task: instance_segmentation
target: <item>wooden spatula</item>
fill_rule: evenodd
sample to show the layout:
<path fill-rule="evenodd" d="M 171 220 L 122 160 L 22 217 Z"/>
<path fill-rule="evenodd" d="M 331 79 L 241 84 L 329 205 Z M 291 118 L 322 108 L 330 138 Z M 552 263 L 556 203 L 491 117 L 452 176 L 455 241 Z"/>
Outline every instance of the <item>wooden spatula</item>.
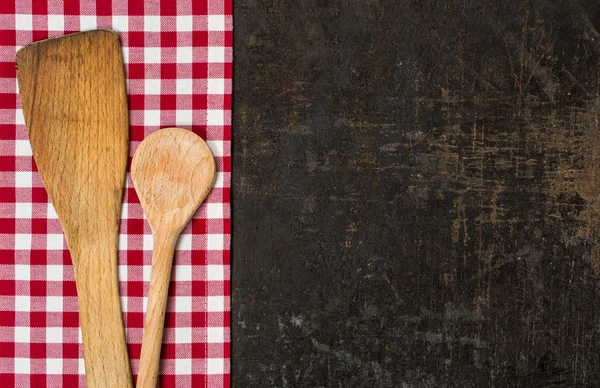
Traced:
<path fill-rule="evenodd" d="M 216 169 L 214 158 L 208 146 L 200 137 L 189 131 L 177 128 L 166 128 L 149 135 L 139 146 L 133 158 L 131 172 L 135 188 L 147 219 L 153 232 L 154 242 L 152 261 L 152 268 L 137 384 L 136 388 L 155 388 L 157 383 L 165 313 L 174 251 L 178 237 L 212 188 L 215 179 Z"/>
<path fill-rule="evenodd" d="M 19 86 L 25 121 L 35 160 L 43 182 L 55 208 L 64 231 L 73 262 L 78 296 L 87 384 L 88 388 L 133 387 L 119 298 L 117 262 L 117 247 L 120 212 L 124 188 L 128 151 L 128 116 L 124 68 L 118 34 L 110 31 L 102 30 L 80 33 L 33 43 L 21 49 L 16 58 Z"/>

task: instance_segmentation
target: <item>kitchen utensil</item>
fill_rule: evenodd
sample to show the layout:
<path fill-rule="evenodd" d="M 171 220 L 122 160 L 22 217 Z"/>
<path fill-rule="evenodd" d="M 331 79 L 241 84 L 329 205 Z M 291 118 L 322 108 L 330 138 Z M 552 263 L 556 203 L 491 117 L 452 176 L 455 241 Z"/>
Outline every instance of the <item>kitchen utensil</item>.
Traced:
<path fill-rule="evenodd" d="M 88 388 L 133 387 L 120 304 L 117 263 L 117 249 L 120 213 L 125 181 L 128 152 L 128 116 L 124 68 L 118 34 L 111 31 L 99 30 L 74 34 L 33 43 L 19 50 L 16 57 L 18 80 L 25 121 L 34 157 L 43 182 L 64 230 L 75 273 L 87 384 Z"/>
<path fill-rule="evenodd" d="M 178 237 L 209 192 L 214 182 L 216 168 L 213 156 L 208 146 L 200 137 L 189 131 L 177 128 L 166 128 L 149 135 L 139 146 L 134 155 L 131 170 L 133 182 L 145 214 L 153 232 L 154 244 L 151 275 L 137 384 L 136 388 L 155 388 L 157 383 L 165 313 L 174 251 Z"/>

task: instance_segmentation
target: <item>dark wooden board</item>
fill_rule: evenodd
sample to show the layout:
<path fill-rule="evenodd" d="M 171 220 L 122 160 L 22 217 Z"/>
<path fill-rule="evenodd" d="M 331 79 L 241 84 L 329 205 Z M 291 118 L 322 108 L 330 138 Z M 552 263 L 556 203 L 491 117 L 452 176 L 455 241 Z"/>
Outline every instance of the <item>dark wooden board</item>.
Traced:
<path fill-rule="evenodd" d="M 233 230 L 232 381 L 235 387 L 489 387 L 600 386 L 600 321 L 598 304 L 600 277 L 600 6 L 594 1 L 296 1 L 235 1 Z"/>

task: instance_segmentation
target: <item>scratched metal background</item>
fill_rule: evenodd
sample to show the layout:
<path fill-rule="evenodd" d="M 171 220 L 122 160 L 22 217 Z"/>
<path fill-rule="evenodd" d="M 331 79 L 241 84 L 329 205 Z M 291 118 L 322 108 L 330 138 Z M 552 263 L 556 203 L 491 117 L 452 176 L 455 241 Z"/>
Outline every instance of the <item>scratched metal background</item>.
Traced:
<path fill-rule="evenodd" d="M 479 1 L 324 1 L 240 0 L 235 2 L 235 26 L 233 216 L 233 321 L 232 380 L 235 387 L 493 387 L 600 386 L 600 299 L 600 4 L 592 0 L 540 1 L 527 0 Z"/>

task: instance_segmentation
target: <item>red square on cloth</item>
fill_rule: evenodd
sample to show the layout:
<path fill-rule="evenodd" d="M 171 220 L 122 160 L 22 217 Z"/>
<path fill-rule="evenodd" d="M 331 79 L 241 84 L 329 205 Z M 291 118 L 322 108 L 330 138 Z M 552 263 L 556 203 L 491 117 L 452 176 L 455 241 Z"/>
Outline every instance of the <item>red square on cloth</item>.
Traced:
<path fill-rule="evenodd" d="M 5 86 L 0 94 L 0 148 L 4 150 L 0 160 L 0 308 L 0 355 L 3 367 L 0 376 L 0 386 L 63 387 L 85 387 L 82 347 L 80 343 L 76 285 L 72 265 L 60 223 L 33 162 L 17 87 L 14 58 L 17 49 L 34 41 L 97 28 L 112 29 L 119 33 L 123 47 L 130 114 L 130 158 L 144 137 L 161 128 L 175 126 L 191 130 L 205 138 L 215 157 L 219 170 L 215 186 L 178 242 L 171 283 L 159 380 L 162 388 L 185 387 L 224 387 L 230 384 L 229 325 L 230 305 L 229 268 L 232 59 L 232 0 L 7 0 L 0 3 L 0 83 Z M 152 233 L 145 219 L 131 180 L 128 174 L 119 239 L 119 274 L 121 297 L 133 373 L 137 372 L 153 244 Z"/>

